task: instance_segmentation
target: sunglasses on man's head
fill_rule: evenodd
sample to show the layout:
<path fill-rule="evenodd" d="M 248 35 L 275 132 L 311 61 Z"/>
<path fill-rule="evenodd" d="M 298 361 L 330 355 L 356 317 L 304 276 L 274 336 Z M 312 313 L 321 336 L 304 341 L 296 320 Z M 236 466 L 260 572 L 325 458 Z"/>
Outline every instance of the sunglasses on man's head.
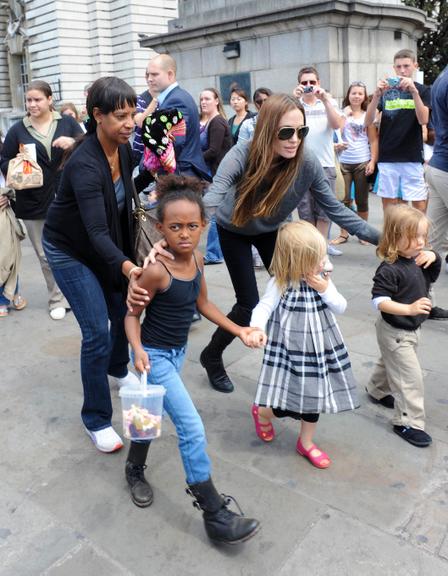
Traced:
<path fill-rule="evenodd" d="M 287 140 L 291 139 L 296 132 L 298 139 L 304 139 L 309 131 L 309 126 L 301 126 L 297 128 L 289 127 L 283 127 L 278 130 L 277 136 L 279 140 Z"/>
<path fill-rule="evenodd" d="M 315 80 L 304 80 L 300 81 L 300 84 L 306 86 L 306 85 L 310 85 L 314 86 L 317 85 L 317 81 Z"/>

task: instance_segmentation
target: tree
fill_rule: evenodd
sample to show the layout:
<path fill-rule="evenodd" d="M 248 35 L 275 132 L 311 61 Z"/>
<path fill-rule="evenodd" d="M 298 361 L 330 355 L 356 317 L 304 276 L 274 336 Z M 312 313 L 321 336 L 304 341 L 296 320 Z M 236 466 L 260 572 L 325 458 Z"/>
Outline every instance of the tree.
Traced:
<path fill-rule="evenodd" d="M 427 31 L 417 43 L 418 51 L 418 59 L 420 67 L 425 73 L 425 82 L 429 84 L 434 82 L 438 75 L 448 63 L 448 2 L 445 0 L 401 0 L 405 5 L 421 9 L 430 17 L 436 20 L 437 24 L 436 30 L 432 31 Z"/>

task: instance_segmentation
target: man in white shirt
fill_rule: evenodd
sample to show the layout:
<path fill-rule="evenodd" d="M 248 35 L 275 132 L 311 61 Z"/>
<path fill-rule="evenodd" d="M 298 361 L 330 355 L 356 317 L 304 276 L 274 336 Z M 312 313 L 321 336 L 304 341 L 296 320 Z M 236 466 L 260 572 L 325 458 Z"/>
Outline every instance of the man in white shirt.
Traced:
<path fill-rule="evenodd" d="M 305 111 L 306 124 L 310 129 L 306 139 L 306 146 L 310 147 L 320 161 L 332 189 L 335 194 L 336 173 L 333 135 L 334 131 L 342 128 L 343 116 L 337 105 L 336 101 L 321 86 L 318 72 L 314 67 L 308 66 L 300 69 L 298 76 L 298 85 L 294 90 L 293 94 L 302 101 Z M 314 202 L 309 191 L 297 206 L 300 218 L 313 224 L 327 239 L 330 226 L 330 222 L 324 211 Z M 329 255 L 339 255 L 343 252 L 329 245 L 328 249 Z"/>

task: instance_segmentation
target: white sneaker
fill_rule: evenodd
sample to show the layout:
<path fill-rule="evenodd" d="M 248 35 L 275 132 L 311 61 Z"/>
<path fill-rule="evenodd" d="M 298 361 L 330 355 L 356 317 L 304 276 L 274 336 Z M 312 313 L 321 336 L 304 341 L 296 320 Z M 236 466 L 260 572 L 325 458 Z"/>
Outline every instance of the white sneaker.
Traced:
<path fill-rule="evenodd" d="M 140 386 L 140 379 L 132 372 L 128 371 L 127 375 L 124 377 L 120 378 L 116 378 L 117 382 L 119 388 L 126 387 L 139 388 Z"/>
<path fill-rule="evenodd" d="M 343 252 L 332 245 L 328 244 L 327 247 L 327 254 L 331 256 L 338 256 L 343 255 Z"/>
<path fill-rule="evenodd" d="M 89 435 L 97 449 L 101 451 L 106 453 L 110 453 L 118 450 L 123 447 L 123 443 L 119 435 L 115 431 L 112 426 L 96 431 L 91 431 L 85 428 L 87 434 Z"/>
<path fill-rule="evenodd" d="M 60 320 L 64 318 L 66 314 L 66 309 L 63 307 L 57 307 L 49 311 L 50 317 L 54 320 Z"/>

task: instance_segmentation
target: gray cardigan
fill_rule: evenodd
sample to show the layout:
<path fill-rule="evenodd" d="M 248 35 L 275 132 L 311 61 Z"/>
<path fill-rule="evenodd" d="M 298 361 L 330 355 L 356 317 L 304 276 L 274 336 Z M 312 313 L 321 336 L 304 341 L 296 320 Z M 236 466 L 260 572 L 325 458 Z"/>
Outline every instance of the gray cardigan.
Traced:
<path fill-rule="evenodd" d="M 239 143 L 230 150 L 222 161 L 204 198 L 204 202 L 207 208 L 216 208 L 216 221 L 222 227 L 230 231 L 249 236 L 267 233 L 277 229 L 282 222 L 294 211 L 303 195 L 309 190 L 315 200 L 323 209 L 330 219 L 353 235 L 374 244 L 379 242 L 379 232 L 356 215 L 353 211 L 347 208 L 335 198 L 324 172 L 317 158 L 312 151 L 305 146 L 302 164 L 299 170 L 298 177 L 283 198 L 275 215 L 269 218 L 254 218 L 242 227 L 236 227 L 231 223 L 235 201 L 236 186 L 245 169 L 250 144 Z"/>

